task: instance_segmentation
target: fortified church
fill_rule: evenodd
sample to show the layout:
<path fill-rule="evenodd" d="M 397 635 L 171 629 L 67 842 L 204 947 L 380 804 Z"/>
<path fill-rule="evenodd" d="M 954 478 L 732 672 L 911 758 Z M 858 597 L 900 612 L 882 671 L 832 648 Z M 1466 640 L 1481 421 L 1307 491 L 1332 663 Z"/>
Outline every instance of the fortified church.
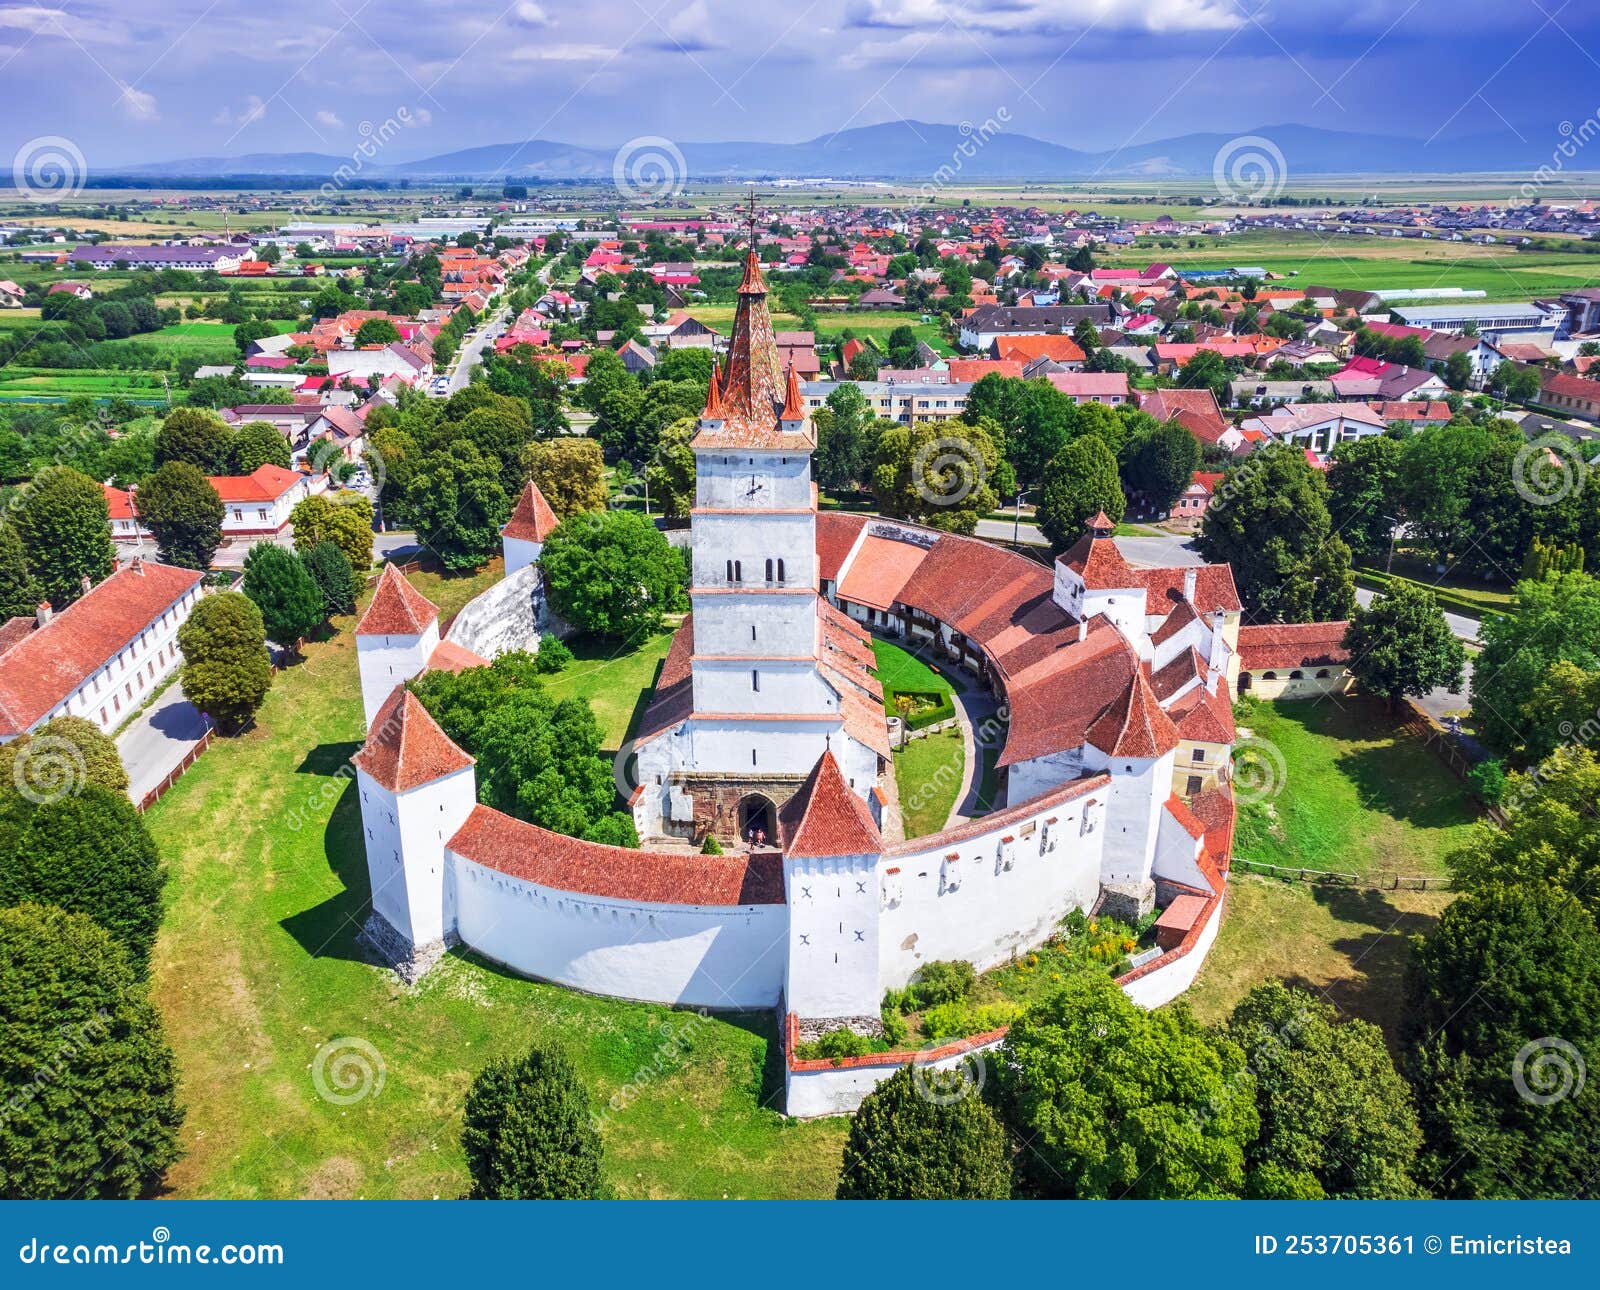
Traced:
<path fill-rule="evenodd" d="M 712 1009 L 777 1009 L 786 1055 L 788 1111 L 799 1116 L 846 1111 L 913 1054 L 805 1062 L 794 1044 L 840 1027 L 878 1033 L 881 997 L 935 959 L 966 959 L 982 970 L 1044 941 L 1072 909 L 1139 917 L 1159 907 L 1158 947 L 1119 983 L 1148 1007 L 1178 996 L 1192 981 L 1219 927 L 1235 812 L 1227 771 L 1235 735 L 1230 700 L 1239 672 L 1240 605 L 1228 567 L 1138 568 L 1123 560 L 1104 515 L 1051 568 L 984 542 L 870 516 L 819 513 L 810 462 L 816 439 L 793 371 L 781 367 L 752 225 L 732 334 L 692 444 L 697 468 L 689 616 L 675 635 L 635 744 L 630 806 L 643 847 L 617 848 L 556 834 L 478 803 L 474 765 L 404 687 L 424 670 L 472 667 L 559 628 L 544 603 L 537 559 L 556 518 L 531 483 L 504 530 L 507 578 L 464 609 L 442 637 L 438 610 L 389 566 L 356 630 L 368 737 L 355 759 L 373 902 L 365 939 L 408 980 L 426 971 L 447 947 L 461 943 L 517 972 L 600 994 Z M 971 675 L 994 696 L 1004 806 L 931 836 L 904 839 L 894 793 L 890 735 L 869 641 L 874 631 Z M 916 1060 L 951 1065 L 998 1033 L 924 1052 Z M 726 854 L 702 854 L 705 836 L 716 836 Z"/>

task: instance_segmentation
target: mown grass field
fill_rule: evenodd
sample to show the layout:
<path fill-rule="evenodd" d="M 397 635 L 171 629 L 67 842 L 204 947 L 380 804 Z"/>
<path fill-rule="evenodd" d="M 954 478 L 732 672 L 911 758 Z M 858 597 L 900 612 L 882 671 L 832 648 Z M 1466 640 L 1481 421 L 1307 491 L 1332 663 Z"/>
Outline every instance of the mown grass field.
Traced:
<path fill-rule="evenodd" d="M 924 837 L 943 829 L 956 802 L 964 777 L 965 754 L 963 737 L 959 729 L 949 729 L 911 740 L 894 754 L 894 770 L 905 838 Z"/>
<path fill-rule="evenodd" d="M 168 908 L 153 967 L 153 990 L 178 1058 L 187 1118 L 184 1159 L 168 1175 L 175 1195 L 210 1197 L 453 1197 L 468 1188 L 459 1143 L 461 1103 L 473 1074 L 487 1062 L 543 1041 L 564 1043 L 602 1112 L 607 1181 L 621 1197 L 826 1196 L 833 1192 L 844 1134 L 843 1121 L 788 1122 L 776 1112 L 782 1091 L 770 1015 L 705 1017 L 661 1007 L 599 999 L 514 977 L 468 955 L 450 956 L 414 989 L 364 961 L 355 941 L 368 896 L 357 796 L 347 765 L 363 736 L 351 619 L 330 640 L 309 645 L 304 662 L 279 674 L 254 730 L 216 744 L 147 817 L 169 866 Z M 367 1097 L 342 1106 L 319 1096 L 312 1079 L 319 1049 L 338 1041 L 374 1074 Z M 575 692 L 623 689 L 623 676 L 653 675 L 654 662 L 592 659 L 564 679 Z M 492 578 L 492 570 L 471 579 L 414 573 L 414 584 L 450 614 Z"/>
<path fill-rule="evenodd" d="M 1450 892 L 1318 887 L 1235 872 L 1230 876 L 1221 929 L 1195 984 L 1183 998 L 1205 1022 L 1221 1021 L 1250 989 L 1269 980 L 1285 980 L 1335 1004 L 1342 1012 L 1371 1022 L 1383 1029 L 1392 1050 L 1398 1047 L 1402 1007 L 1402 985 L 1411 934 L 1425 934 L 1452 897 Z"/>
<path fill-rule="evenodd" d="M 1461 782 L 1413 735 L 1397 728 L 1379 701 L 1348 695 L 1338 699 L 1244 704 L 1238 722 L 1251 733 L 1246 753 L 1235 752 L 1240 807 L 1234 854 L 1254 861 L 1364 875 L 1385 872 L 1429 877 L 1446 874 L 1445 854 L 1468 843 L 1479 812 Z"/>

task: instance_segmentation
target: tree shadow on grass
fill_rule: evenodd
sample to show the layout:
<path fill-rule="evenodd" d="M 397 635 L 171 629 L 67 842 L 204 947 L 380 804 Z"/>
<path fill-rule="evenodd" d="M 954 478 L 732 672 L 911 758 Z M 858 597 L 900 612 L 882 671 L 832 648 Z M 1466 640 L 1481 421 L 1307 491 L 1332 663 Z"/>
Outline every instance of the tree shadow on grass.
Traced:
<path fill-rule="evenodd" d="M 771 1011 L 718 1014 L 720 1019 L 761 1039 L 764 1045 L 759 1074 L 758 1101 L 761 1108 L 779 1112 L 784 1110 L 786 1090 L 784 1058 L 779 1034 L 777 1013 Z"/>
<path fill-rule="evenodd" d="M 311 957 L 373 962 L 376 958 L 356 942 L 372 905 L 359 804 L 359 791 L 348 768 L 349 758 L 359 744 L 340 743 L 322 745 L 310 751 L 298 769 L 303 773 L 330 777 L 321 790 L 339 794 L 322 827 L 323 853 L 342 890 L 317 905 L 283 919 L 280 924 Z M 314 828 L 324 808 L 313 795 L 297 808 L 307 815 L 306 829 Z"/>
<path fill-rule="evenodd" d="M 1349 972 L 1322 986 L 1299 978 L 1289 981 L 1332 1003 L 1343 1014 L 1371 1022 L 1381 1028 L 1391 1052 L 1398 1056 L 1404 1009 L 1404 979 L 1409 956 L 1409 937 L 1430 931 L 1437 919 L 1434 913 L 1400 910 L 1387 892 L 1370 888 L 1324 886 L 1313 889 L 1313 899 L 1343 926 L 1354 925 L 1369 929 L 1332 940 L 1329 946 L 1348 961 Z"/>

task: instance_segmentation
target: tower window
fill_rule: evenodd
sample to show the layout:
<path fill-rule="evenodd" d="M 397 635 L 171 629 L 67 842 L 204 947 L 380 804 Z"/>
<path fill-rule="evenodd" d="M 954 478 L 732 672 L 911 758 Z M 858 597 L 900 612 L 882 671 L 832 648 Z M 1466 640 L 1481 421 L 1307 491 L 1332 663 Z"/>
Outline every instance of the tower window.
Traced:
<path fill-rule="evenodd" d="M 782 584 L 786 579 L 784 560 L 780 557 L 777 561 L 777 581 Z"/>
<path fill-rule="evenodd" d="M 752 688 L 754 692 L 760 692 L 759 671 L 756 669 L 752 669 L 751 677 L 752 679 Z"/>
<path fill-rule="evenodd" d="M 773 581 L 774 573 L 774 563 L 772 559 L 768 558 L 765 563 L 765 579 L 769 583 Z"/>

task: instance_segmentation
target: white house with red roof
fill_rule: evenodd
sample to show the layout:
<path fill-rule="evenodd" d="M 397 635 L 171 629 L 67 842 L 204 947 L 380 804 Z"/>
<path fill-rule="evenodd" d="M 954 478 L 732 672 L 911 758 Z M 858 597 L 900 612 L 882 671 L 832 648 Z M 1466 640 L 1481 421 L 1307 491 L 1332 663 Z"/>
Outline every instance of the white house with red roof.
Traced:
<path fill-rule="evenodd" d="M 109 734 L 181 664 L 176 633 L 204 591 L 201 573 L 136 558 L 58 612 L 43 603 L 34 618 L 14 618 L 0 626 L 0 743 L 8 742 L 55 717 L 70 715 L 87 719 Z"/>
<path fill-rule="evenodd" d="M 312 492 L 309 476 L 267 462 L 247 476 L 214 476 L 207 479 L 222 501 L 224 512 L 221 528 L 224 538 L 277 538 L 287 528 L 294 506 Z M 137 512 L 137 490 L 103 485 L 113 539 L 120 542 L 142 542 L 154 536 L 139 520 Z"/>

